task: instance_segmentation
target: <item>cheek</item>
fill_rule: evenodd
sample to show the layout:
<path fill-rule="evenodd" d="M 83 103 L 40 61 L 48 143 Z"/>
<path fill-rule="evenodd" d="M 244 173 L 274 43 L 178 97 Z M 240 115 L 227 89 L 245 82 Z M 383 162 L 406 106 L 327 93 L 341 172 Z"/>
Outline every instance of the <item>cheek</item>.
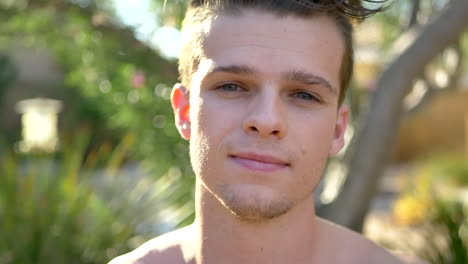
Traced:
<path fill-rule="evenodd" d="M 197 97 L 195 100 L 191 97 L 190 106 L 191 134 L 190 145 L 190 157 L 193 169 L 196 175 L 200 175 L 202 168 L 204 168 L 207 161 L 207 154 L 209 150 L 208 137 L 206 133 L 207 124 L 205 115 L 203 111 L 203 101 Z M 191 94 L 191 96 L 198 96 L 194 94 Z"/>
<path fill-rule="evenodd" d="M 298 141 L 296 143 L 298 148 L 303 156 L 319 156 L 322 154 L 327 155 L 335 134 L 335 118 L 332 114 L 321 113 L 323 114 L 309 116 L 305 119 L 296 121 L 294 126 L 289 130 L 294 134 L 294 138 Z"/>
<path fill-rule="evenodd" d="M 192 130 L 195 137 L 197 138 L 199 137 L 206 141 L 209 140 L 214 140 L 220 125 L 222 125 L 222 122 L 219 122 L 219 118 L 215 110 L 209 103 L 201 98 L 196 101 L 195 109 L 192 113 Z"/>
<path fill-rule="evenodd" d="M 327 157 L 326 153 L 321 153 L 310 148 L 302 148 L 301 151 L 304 155 L 300 163 L 296 166 L 294 174 L 296 175 L 297 179 L 293 188 L 296 192 L 296 196 L 304 198 L 312 193 L 315 189 L 319 183 L 323 175 L 324 171 L 326 165 Z"/>
<path fill-rule="evenodd" d="M 223 116 L 214 107 L 201 98 L 194 101 L 194 105 L 191 106 L 191 129 L 190 152 L 192 167 L 197 175 L 201 175 L 210 174 L 207 170 L 216 168 L 214 167 L 219 163 L 215 160 L 221 156 L 217 155 L 223 148 L 223 139 L 226 133 L 225 124 L 224 120 L 219 116 Z"/>
<path fill-rule="evenodd" d="M 232 136 L 233 133 L 237 133 L 239 128 L 241 127 L 242 119 L 242 115 L 241 111 L 244 107 L 233 102 L 221 100 L 212 94 L 205 92 L 197 99 L 193 101 L 195 109 L 192 114 L 192 130 L 195 129 L 194 134 L 198 133 L 203 137 L 210 141 L 210 147 L 216 147 L 226 138 Z"/>
<path fill-rule="evenodd" d="M 296 157 L 298 161 L 296 173 L 302 177 L 301 179 L 303 183 L 309 186 L 311 183 L 316 184 L 320 179 L 328 159 L 329 151 L 331 147 L 334 133 L 334 127 L 330 121 L 326 122 L 324 120 L 331 120 L 326 118 L 319 118 L 321 119 L 308 120 L 308 122 L 303 122 L 304 126 L 299 126 L 295 128 L 296 134 L 292 137 L 296 139 L 295 144 L 297 150 L 298 157 Z"/>

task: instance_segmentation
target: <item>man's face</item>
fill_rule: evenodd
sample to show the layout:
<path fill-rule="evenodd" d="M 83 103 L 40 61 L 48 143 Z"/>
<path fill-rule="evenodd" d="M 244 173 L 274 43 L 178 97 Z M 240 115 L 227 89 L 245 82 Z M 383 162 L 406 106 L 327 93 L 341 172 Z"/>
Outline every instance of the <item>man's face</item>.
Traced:
<path fill-rule="evenodd" d="M 208 29 L 203 48 L 205 53 L 195 74 L 189 93 L 183 93 L 183 88 L 175 88 L 172 100 L 179 129 L 184 137 L 190 140 L 190 152 L 192 165 L 200 183 L 224 205 L 243 220 L 256 222 L 282 215 L 297 204 L 312 198 L 314 189 L 322 175 L 327 159 L 338 152 L 343 145 L 343 136 L 347 119 L 347 109 L 338 107 L 339 73 L 344 47 L 338 28 L 330 18 L 323 16 L 305 19 L 290 16 L 282 18 L 261 11 L 245 10 L 241 16 L 220 15 L 215 18 Z M 189 118 L 180 113 L 189 105 L 190 109 Z"/>

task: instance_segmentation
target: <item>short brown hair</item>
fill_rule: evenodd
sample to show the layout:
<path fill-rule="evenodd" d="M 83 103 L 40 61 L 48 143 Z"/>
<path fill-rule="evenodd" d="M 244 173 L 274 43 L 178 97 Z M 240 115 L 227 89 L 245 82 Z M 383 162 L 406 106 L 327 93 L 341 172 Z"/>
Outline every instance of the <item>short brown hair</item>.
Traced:
<path fill-rule="evenodd" d="M 190 87 L 193 73 L 197 70 L 202 54 L 203 24 L 213 17 L 213 14 L 221 12 L 232 14 L 240 14 L 243 9 L 253 9 L 270 12 L 281 17 L 289 15 L 305 18 L 309 18 L 324 13 L 333 19 L 342 33 L 345 46 L 345 50 L 342 61 L 340 72 L 340 82 L 339 105 L 344 101 L 345 94 L 350 82 L 354 63 L 352 34 L 353 30 L 351 19 L 361 20 L 381 10 L 381 8 L 370 9 L 363 6 L 362 2 L 382 3 L 387 0 L 278 0 L 191 0 L 183 23 L 182 30 L 183 41 L 181 53 L 179 57 L 179 73 L 182 84 Z"/>

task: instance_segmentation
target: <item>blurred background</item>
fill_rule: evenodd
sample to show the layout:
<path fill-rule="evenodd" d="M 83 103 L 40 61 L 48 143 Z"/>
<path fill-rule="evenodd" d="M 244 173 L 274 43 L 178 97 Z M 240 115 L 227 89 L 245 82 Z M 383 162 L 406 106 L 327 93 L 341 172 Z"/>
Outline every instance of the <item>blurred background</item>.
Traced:
<path fill-rule="evenodd" d="M 188 145 L 176 131 L 169 101 L 171 88 L 178 78 L 176 61 L 179 50 L 179 31 L 186 4 L 183 0 L 0 0 L 0 263 L 105 263 L 116 256 L 133 249 L 150 238 L 193 222 L 193 191 L 194 177 L 188 161 Z M 330 162 L 323 180 L 316 193 L 317 210 L 320 215 L 360 232 L 388 249 L 420 257 L 432 263 L 468 263 L 468 75 L 467 68 L 468 36 L 468 6 L 465 0 L 400 0 L 391 2 L 386 11 L 356 26 L 355 44 L 356 62 L 354 79 L 347 101 L 352 110 L 352 119 L 348 128 L 346 148 Z"/>

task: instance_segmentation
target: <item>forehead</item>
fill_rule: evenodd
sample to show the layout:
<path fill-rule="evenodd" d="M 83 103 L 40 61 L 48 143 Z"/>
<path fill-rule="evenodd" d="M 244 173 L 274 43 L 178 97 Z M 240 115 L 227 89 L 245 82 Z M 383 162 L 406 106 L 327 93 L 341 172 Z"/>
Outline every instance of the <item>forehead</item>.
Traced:
<path fill-rule="evenodd" d="M 203 51 L 198 74 L 203 75 L 203 72 L 216 67 L 233 65 L 248 66 L 268 77 L 272 77 L 280 75 L 286 71 L 297 70 L 305 72 L 310 72 L 327 80 L 335 87 L 339 87 L 339 72 L 344 50 L 344 43 L 338 28 L 332 19 L 324 15 L 319 15 L 309 18 L 301 18 L 294 16 L 285 16 L 281 17 L 267 12 L 254 10 L 243 10 L 242 14 L 216 14 L 211 21 L 204 29 L 205 36 L 202 45 Z"/>

